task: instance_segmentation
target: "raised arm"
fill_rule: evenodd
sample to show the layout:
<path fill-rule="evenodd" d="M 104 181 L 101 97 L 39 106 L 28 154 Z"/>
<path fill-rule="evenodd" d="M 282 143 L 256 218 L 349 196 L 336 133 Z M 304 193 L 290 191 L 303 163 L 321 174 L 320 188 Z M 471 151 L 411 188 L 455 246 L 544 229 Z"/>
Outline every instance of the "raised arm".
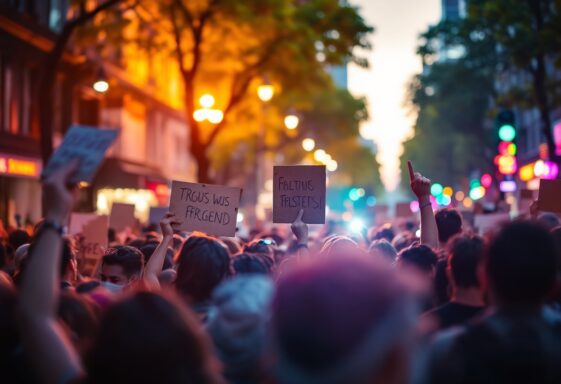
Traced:
<path fill-rule="evenodd" d="M 308 241 L 308 228 L 307 224 L 303 222 L 302 218 L 304 213 L 304 209 L 301 209 L 298 214 L 295 220 L 291 225 L 291 229 L 297 240 L 298 252 L 298 257 L 301 258 L 309 256 Z"/>
<path fill-rule="evenodd" d="M 167 213 L 164 218 L 160 221 L 160 225 L 163 237 L 162 241 L 155 250 L 145 267 L 143 277 L 144 282 L 149 289 L 159 289 L 160 287 L 158 276 L 162 270 L 168 248 L 171 244 L 173 240 L 173 225 L 177 225 L 180 224 L 173 213 Z"/>
<path fill-rule="evenodd" d="M 421 243 L 430 246 L 435 249 L 439 248 L 438 234 L 438 230 L 435 217 L 433 213 L 432 206 L 430 199 L 430 192 L 431 182 L 428 178 L 424 177 L 419 173 L 414 171 L 411 161 L 408 161 L 408 166 L 411 190 L 418 199 L 421 218 Z"/>
<path fill-rule="evenodd" d="M 60 268 L 62 248 L 62 229 L 72 208 L 74 200 L 73 192 L 67 188 L 68 182 L 72 174 L 77 171 L 78 163 L 73 162 L 51 174 L 43 183 L 43 195 L 46 206 L 45 220 L 30 249 L 29 261 L 25 270 L 21 286 L 19 311 L 21 328 L 24 346 L 31 359 L 38 376 L 46 383 L 59 383 L 80 377 L 83 373 L 79 357 L 57 320 L 56 313 L 59 294 Z"/>

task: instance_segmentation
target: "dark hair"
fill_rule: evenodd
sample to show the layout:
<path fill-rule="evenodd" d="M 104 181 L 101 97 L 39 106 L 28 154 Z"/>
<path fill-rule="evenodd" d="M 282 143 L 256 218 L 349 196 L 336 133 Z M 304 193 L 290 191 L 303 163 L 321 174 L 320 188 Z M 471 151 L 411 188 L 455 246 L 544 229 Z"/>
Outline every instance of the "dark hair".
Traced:
<path fill-rule="evenodd" d="M 146 245 L 146 240 L 143 238 L 138 238 L 128 241 L 126 245 L 130 247 L 133 247 L 139 249 Z"/>
<path fill-rule="evenodd" d="M 8 254 L 7 250 L 2 241 L 0 241 L 0 268 L 3 268 L 8 262 Z"/>
<path fill-rule="evenodd" d="M 378 251 L 382 253 L 387 259 L 387 261 L 394 262 L 397 256 L 397 251 L 394 246 L 389 243 L 386 239 L 380 239 L 373 241 L 369 247 L 369 252 Z"/>
<path fill-rule="evenodd" d="M 415 266 L 423 271 L 428 272 L 432 271 L 435 267 L 437 262 L 437 256 L 435 252 L 429 246 L 425 245 L 415 245 L 401 251 L 398 256 L 398 260 Z"/>
<path fill-rule="evenodd" d="M 139 248 L 144 257 L 145 265 L 149 260 L 158 246 L 158 243 L 151 242 Z M 173 268 L 173 258 L 174 252 L 172 248 L 167 248 L 165 257 L 163 265 L 163 270 Z"/>
<path fill-rule="evenodd" d="M 116 230 L 113 228 L 109 228 L 108 231 L 108 242 L 111 243 L 112 243 L 116 241 Z"/>
<path fill-rule="evenodd" d="M 243 253 L 268 254 L 274 257 L 274 251 L 273 247 L 277 245 L 274 239 L 266 239 L 260 238 L 262 239 L 257 239 L 252 241 L 248 244 L 243 247 Z"/>
<path fill-rule="evenodd" d="M 73 341 L 82 353 L 88 350 L 94 342 L 99 322 L 100 308 L 90 299 L 87 296 L 81 295 L 68 291 L 61 294 L 59 302 L 58 313 L 59 317 L 71 331 Z"/>
<path fill-rule="evenodd" d="M 71 243 L 69 239 L 65 238 L 63 242 L 62 250 L 62 254 L 60 268 L 60 275 L 63 276 L 66 272 L 72 260 L 76 260 L 76 255 Z"/>
<path fill-rule="evenodd" d="M 462 218 L 460 213 L 456 209 L 450 208 L 442 208 L 436 212 L 435 217 L 438 230 L 438 238 L 441 243 L 446 243 L 451 238 L 455 235 L 462 232 Z"/>
<path fill-rule="evenodd" d="M 399 252 L 416 244 L 418 244 L 418 239 L 413 232 L 405 231 L 395 236 L 391 243 L 391 245 L 395 248 L 397 252 Z"/>
<path fill-rule="evenodd" d="M 9 234 L 8 239 L 8 243 L 10 244 L 14 251 L 20 246 L 31 242 L 31 238 L 28 233 L 24 230 L 20 229 L 16 229 Z"/>
<path fill-rule="evenodd" d="M 368 232 L 368 240 L 371 242 L 377 240 L 384 239 L 391 243 L 394 237 L 395 237 L 395 233 L 391 225 L 389 224 L 385 224 L 385 225 L 380 228 L 381 227 L 371 228 Z"/>
<path fill-rule="evenodd" d="M 505 305 L 538 305 L 543 301 L 554 286 L 558 264 L 555 241 L 544 226 L 534 222 L 518 221 L 505 225 L 490 243 L 485 256 L 485 265 L 491 288 L 499 300 Z"/>
<path fill-rule="evenodd" d="M 236 274 L 263 274 L 267 275 L 272 273 L 273 268 L 274 264 L 274 260 L 267 254 L 242 253 L 235 256 L 232 260 L 232 265 L 233 269 Z"/>
<path fill-rule="evenodd" d="M 186 241 L 177 257 L 177 277 L 175 283 L 176 289 L 183 295 L 191 299 L 195 302 L 201 302 L 209 299 L 214 288 L 225 278 L 232 274 L 229 255 L 226 247 L 215 238 L 197 234 L 189 237 Z"/>
<path fill-rule="evenodd" d="M 110 248 L 102 258 L 102 265 L 116 265 L 121 266 L 125 275 L 129 278 L 134 275 L 140 275 L 144 264 L 143 255 L 138 249 L 130 246 L 118 246 L 120 247 Z"/>
<path fill-rule="evenodd" d="M 173 235 L 172 246 L 175 252 L 179 251 L 184 241 L 183 237 L 177 234 L 175 234 Z"/>
<path fill-rule="evenodd" d="M 86 361 L 89 381 L 93 383 L 147 383 L 194 384 L 199 383 L 203 384 L 220 382 L 215 367 L 208 338 L 192 312 L 186 309 L 179 300 L 169 295 L 144 292 L 140 292 L 110 307 L 102 319 L 99 333 L 94 346 Z M 148 366 L 151 369 L 141 369 Z"/>
<path fill-rule="evenodd" d="M 477 268 L 483 256 L 484 243 L 481 237 L 474 235 L 457 235 L 451 239 L 448 245 L 448 252 L 449 256 L 448 261 L 455 284 L 460 287 L 467 288 L 479 286 L 477 275 Z"/>

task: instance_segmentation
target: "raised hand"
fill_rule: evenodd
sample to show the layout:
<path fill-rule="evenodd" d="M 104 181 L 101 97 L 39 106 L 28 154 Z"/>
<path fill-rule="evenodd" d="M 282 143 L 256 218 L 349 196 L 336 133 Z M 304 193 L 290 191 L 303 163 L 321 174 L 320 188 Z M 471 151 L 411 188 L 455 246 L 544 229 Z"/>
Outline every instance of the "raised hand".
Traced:
<path fill-rule="evenodd" d="M 75 199 L 76 187 L 69 184 L 72 177 L 79 169 L 79 161 L 76 159 L 58 169 L 43 180 L 43 186 L 44 204 L 46 205 L 45 218 L 61 224 L 65 222 L 73 207 Z"/>
<path fill-rule="evenodd" d="M 410 186 L 412 191 L 416 196 L 419 201 L 423 199 L 430 199 L 430 195 L 431 181 L 427 178 L 423 176 L 419 173 L 414 171 L 411 161 L 409 160 L 407 163 L 408 165 L 410 181 Z"/>
<path fill-rule="evenodd" d="M 182 224 L 181 223 L 176 217 L 174 213 L 168 212 L 160 222 L 160 226 L 162 234 L 165 237 L 172 237 L 174 233 L 174 231 L 173 226 L 178 225 Z"/>
<path fill-rule="evenodd" d="M 291 229 L 293 233 L 296 237 L 299 244 L 307 245 L 308 241 L 308 228 L 307 224 L 302 221 L 303 214 L 305 210 L 301 209 L 298 214 L 295 220 L 291 225 Z"/>

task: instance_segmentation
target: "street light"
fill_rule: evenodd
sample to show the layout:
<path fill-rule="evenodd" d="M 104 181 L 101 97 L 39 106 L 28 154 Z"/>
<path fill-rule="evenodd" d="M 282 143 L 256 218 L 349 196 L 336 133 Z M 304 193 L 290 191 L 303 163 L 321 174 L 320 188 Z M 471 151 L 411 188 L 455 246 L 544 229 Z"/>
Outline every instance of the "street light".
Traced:
<path fill-rule="evenodd" d="M 194 111 L 193 116 L 194 120 L 198 122 L 202 122 L 206 120 L 213 124 L 219 124 L 223 119 L 223 114 L 222 110 L 210 108 L 214 105 L 215 101 L 213 96 L 209 94 L 203 94 L 199 99 L 199 103 L 203 108 L 198 109 Z"/>
<path fill-rule="evenodd" d="M 299 123 L 299 118 L 295 115 L 290 114 L 285 117 L 284 122 L 287 129 L 292 130 L 296 129 Z"/>
<path fill-rule="evenodd" d="M 258 96 L 261 101 L 266 102 L 270 101 L 274 95 L 274 87 L 270 84 L 267 83 L 260 85 L 257 90 Z"/>
<path fill-rule="evenodd" d="M 97 79 L 92 86 L 95 91 L 99 93 L 104 93 L 108 91 L 109 87 L 109 85 L 107 81 L 107 78 L 103 69 L 101 67 L 98 71 L 97 75 Z"/>
<path fill-rule="evenodd" d="M 321 149 L 317 149 L 314 153 L 314 159 L 319 162 L 323 162 L 325 160 L 326 154 L 325 150 Z"/>
<path fill-rule="evenodd" d="M 331 172 L 335 172 L 337 170 L 338 166 L 338 165 L 337 161 L 333 160 L 329 160 L 331 161 L 327 162 L 327 170 Z"/>
<path fill-rule="evenodd" d="M 304 150 L 308 152 L 312 151 L 315 147 L 315 142 L 314 140 L 310 138 L 307 138 L 302 141 L 302 146 Z"/>

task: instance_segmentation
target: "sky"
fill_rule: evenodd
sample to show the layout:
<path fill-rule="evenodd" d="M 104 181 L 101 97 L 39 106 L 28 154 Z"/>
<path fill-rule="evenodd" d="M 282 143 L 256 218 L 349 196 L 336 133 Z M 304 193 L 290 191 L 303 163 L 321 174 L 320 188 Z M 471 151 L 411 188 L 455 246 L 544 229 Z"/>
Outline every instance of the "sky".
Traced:
<path fill-rule="evenodd" d="M 377 160 L 380 164 L 381 178 L 386 190 L 390 192 L 396 190 L 400 181 L 400 156 L 403 150 L 402 143 L 414 135 L 413 126 L 415 115 L 405 104 L 407 93 L 407 85 L 415 74 L 420 72 L 422 68 L 420 59 L 415 53 L 418 42 L 418 35 L 430 25 L 437 22 L 441 15 L 441 0 L 350 0 L 351 4 L 359 7 L 362 17 L 376 29 L 369 39 L 374 48 L 366 54 L 370 62 L 369 69 L 363 69 L 353 65 L 349 65 L 349 89 L 355 96 L 367 96 L 370 120 L 361 126 L 361 134 L 373 140 L 377 146 Z"/>

